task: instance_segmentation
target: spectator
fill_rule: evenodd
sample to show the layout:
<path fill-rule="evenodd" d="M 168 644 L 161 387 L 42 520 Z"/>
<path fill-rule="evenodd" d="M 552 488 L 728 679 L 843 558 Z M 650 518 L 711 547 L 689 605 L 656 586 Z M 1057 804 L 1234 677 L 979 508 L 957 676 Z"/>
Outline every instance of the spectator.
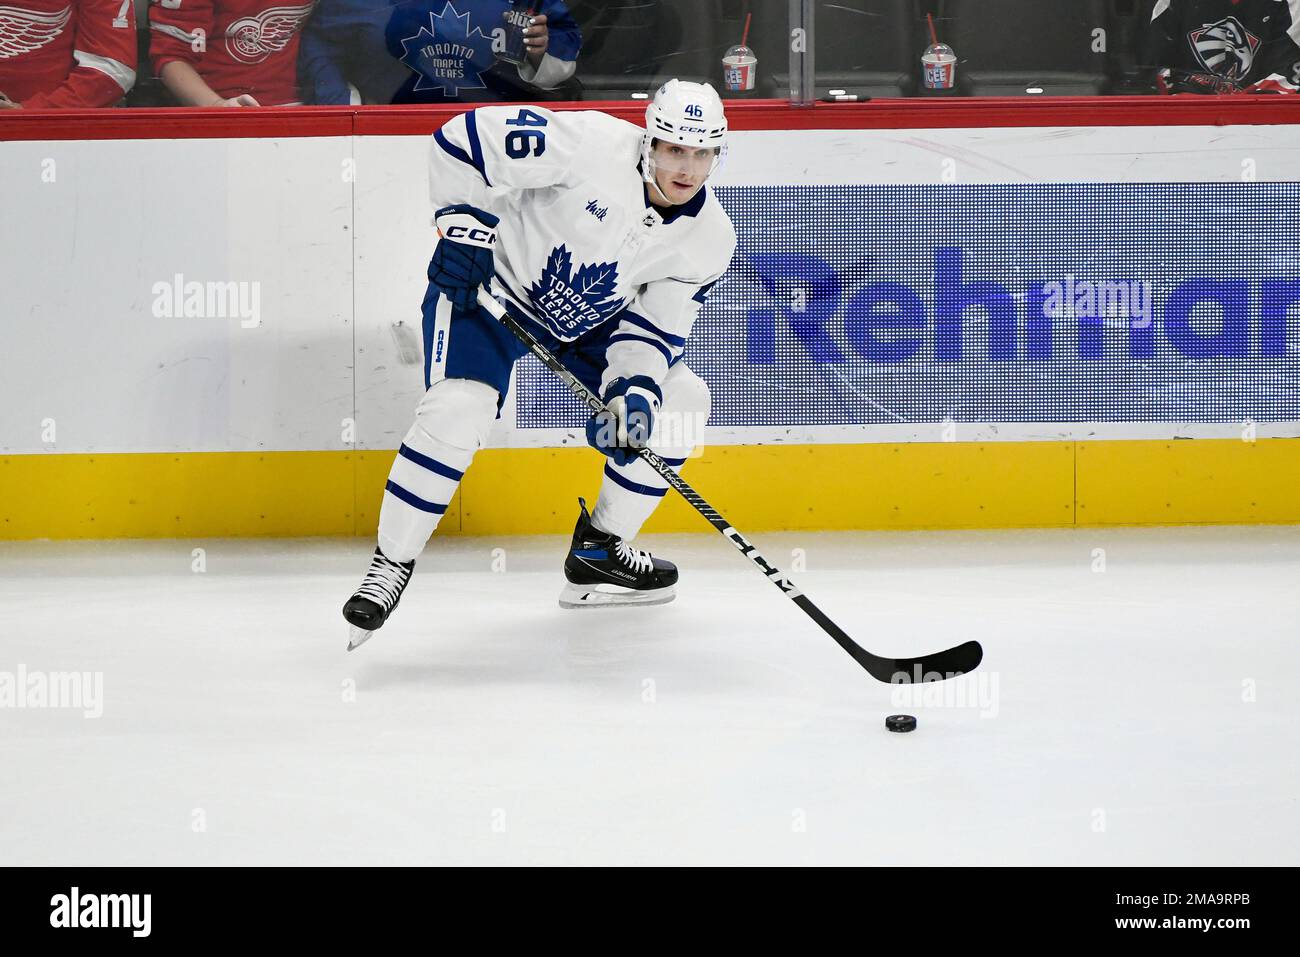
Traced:
<path fill-rule="evenodd" d="M 499 59 L 506 32 L 505 14 L 512 8 L 511 0 L 322 0 L 304 35 L 299 67 L 306 101 L 320 104 L 379 103 L 482 102 L 537 99 L 538 91 L 554 90 L 573 76 L 581 40 L 580 29 L 561 0 L 536 0 L 534 23 L 525 30 L 525 60 L 517 65 Z"/>
<path fill-rule="evenodd" d="M 300 32 L 314 5 L 311 0 L 151 0 L 150 24 L 151 28 L 150 55 L 156 74 L 180 104 L 191 106 L 223 106 L 296 105 L 299 101 L 296 83 L 296 63 Z"/>
<path fill-rule="evenodd" d="M 0 7 L 0 109 L 93 108 L 114 106 L 135 84 L 137 60 L 135 21 L 132 5 L 122 0 L 5 0 Z"/>
<path fill-rule="evenodd" d="M 1150 24 L 1147 62 L 1157 68 L 1156 83 L 1161 92 L 1228 93 L 1292 93 L 1300 91 L 1300 0 L 1155 0 Z"/>

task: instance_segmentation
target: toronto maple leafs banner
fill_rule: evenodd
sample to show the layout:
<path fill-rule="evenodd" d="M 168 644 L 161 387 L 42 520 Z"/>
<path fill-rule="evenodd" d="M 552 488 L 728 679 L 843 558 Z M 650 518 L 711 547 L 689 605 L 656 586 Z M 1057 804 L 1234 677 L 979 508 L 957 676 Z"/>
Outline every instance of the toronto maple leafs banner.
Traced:
<path fill-rule="evenodd" d="M 1093 183 L 902 186 L 722 186 L 717 193 L 738 228 L 739 248 L 729 273 L 712 292 L 689 340 L 684 359 L 713 389 L 712 426 L 849 426 L 954 422 L 1012 423 L 1290 421 L 1300 417 L 1300 183 Z M 579 427 L 587 415 L 531 357 L 517 372 L 517 425 L 525 429 L 554 425 L 557 409 L 568 427 Z M 577 318 L 598 312 L 599 288 L 564 307 Z M 552 271 L 566 275 L 570 264 L 561 260 Z"/>

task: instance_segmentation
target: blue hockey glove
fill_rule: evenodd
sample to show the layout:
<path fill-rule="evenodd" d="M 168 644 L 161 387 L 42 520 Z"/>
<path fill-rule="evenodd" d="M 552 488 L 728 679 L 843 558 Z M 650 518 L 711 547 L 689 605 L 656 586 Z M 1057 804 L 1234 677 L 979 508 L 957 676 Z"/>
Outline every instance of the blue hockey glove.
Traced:
<path fill-rule="evenodd" d="M 637 451 L 647 446 L 653 433 L 655 419 L 662 401 L 662 394 L 658 385 L 648 376 L 614 379 L 601 397 L 610 411 L 593 415 L 585 428 L 589 443 L 622 467 L 637 457 Z"/>
<path fill-rule="evenodd" d="M 487 285 L 494 272 L 493 253 L 497 240 L 496 228 L 500 222 L 497 216 L 467 204 L 459 204 L 439 209 L 435 215 L 435 223 L 440 239 L 429 265 L 428 278 L 461 310 L 471 309 L 476 301 L 478 287 Z"/>

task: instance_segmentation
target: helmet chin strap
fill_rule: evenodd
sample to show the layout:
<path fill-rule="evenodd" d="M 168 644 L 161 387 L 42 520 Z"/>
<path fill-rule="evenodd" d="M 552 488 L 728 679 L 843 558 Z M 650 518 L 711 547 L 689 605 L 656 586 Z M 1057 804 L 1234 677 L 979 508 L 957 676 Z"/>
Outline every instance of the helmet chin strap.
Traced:
<path fill-rule="evenodd" d="M 665 203 L 671 206 L 672 202 L 663 192 L 657 182 L 657 178 L 655 174 L 656 166 L 653 160 L 650 136 L 643 137 L 641 171 L 645 182 Z"/>
<path fill-rule="evenodd" d="M 646 178 L 652 191 L 658 195 L 663 202 L 669 206 L 675 205 L 673 201 L 665 194 L 659 186 L 656 179 L 653 174 Z"/>

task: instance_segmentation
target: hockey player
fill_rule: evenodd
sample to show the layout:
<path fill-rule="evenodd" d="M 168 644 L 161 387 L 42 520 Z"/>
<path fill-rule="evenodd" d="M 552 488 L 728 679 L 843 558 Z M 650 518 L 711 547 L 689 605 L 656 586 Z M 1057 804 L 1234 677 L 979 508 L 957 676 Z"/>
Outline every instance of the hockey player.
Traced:
<path fill-rule="evenodd" d="M 1300 90 L 1300 0 L 1156 0 L 1152 9 L 1146 61 L 1157 68 L 1156 86 L 1163 93 L 1294 93 Z"/>
<path fill-rule="evenodd" d="M 589 421 L 587 440 L 608 457 L 595 510 L 582 506 L 564 568 L 563 607 L 664 603 L 675 597 L 676 567 L 628 544 L 668 491 L 665 481 L 635 453 L 646 445 L 675 465 L 683 464 L 693 445 L 689 430 L 656 426 L 709 414 L 708 386 L 680 361 L 688 335 L 706 296 L 728 267 L 736 245 L 735 228 L 704 182 L 723 158 L 727 128 L 722 102 L 710 85 L 670 80 L 647 107 L 645 130 L 597 111 L 555 113 L 531 106 L 496 106 L 465 112 L 433 135 L 429 181 L 439 239 L 428 270 L 430 282 L 423 306 L 426 389 L 387 480 L 380 516 L 378 545 L 363 583 L 343 608 L 357 645 L 392 614 L 420 554 L 478 449 L 483 447 L 508 389 L 512 366 L 527 351 L 509 331 L 476 305 L 477 290 L 484 285 L 610 407 L 612 417 Z"/>

